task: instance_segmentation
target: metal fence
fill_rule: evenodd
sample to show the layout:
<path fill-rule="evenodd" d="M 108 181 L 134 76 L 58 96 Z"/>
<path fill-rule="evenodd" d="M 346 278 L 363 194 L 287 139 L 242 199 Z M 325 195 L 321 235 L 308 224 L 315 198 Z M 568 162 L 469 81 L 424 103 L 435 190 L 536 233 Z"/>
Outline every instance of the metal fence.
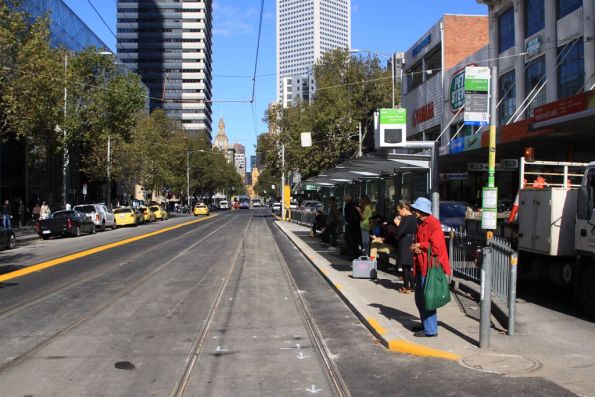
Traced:
<path fill-rule="evenodd" d="M 290 210 L 290 218 L 291 222 L 299 224 L 299 225 L 311 227 L 315 221 L 316 213 L 315 211 L 299 210 Z"/>
<path fill-rule="evenodd" d="M 485 259 L 485 255 L 489 254 L 490 268 L 489 275 L 491 292 L 508 305 L 508 334 L 513 335 L 514 331 L 517 272 L 517 254 L 508 240 L 495 236 L 489 240 L 484 236 L 473 235 L 462 232 L 456 231 L 450 233 L 449 246 L 449 258 L 455 276 L 472 281 L 478 284 L 482 284 L 482 263 Z"/>

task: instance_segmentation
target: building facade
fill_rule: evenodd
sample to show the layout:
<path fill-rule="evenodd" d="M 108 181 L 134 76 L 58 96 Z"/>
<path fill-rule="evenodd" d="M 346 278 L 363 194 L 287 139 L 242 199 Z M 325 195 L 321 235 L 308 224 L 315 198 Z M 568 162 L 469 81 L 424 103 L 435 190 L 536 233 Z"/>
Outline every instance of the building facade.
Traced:
<path fill-rule="evenodd" d="M 445 15 L 413 44 L 405 53 L 405 62 L 403 68 L 402 94 L 403 98 L 402 107 L 407 108 L 407 140 L 436 140 L 444 128 L 442 116 L 445 111 L 443 99 L 443 91 L 445 84 L 445 72 L 465 58 L 488 44 L 488 18 L 484 16 L 452 15 Z M 444 140 L 448 141 L 449 135 L 443 135 Z"/>
<path fill-rule="evenodd" d="M 149 89 L 151 99 L 150 104 L 151 110 L 162 107 L 171 119 L 178 120 L 189 134 L 193 136 L 203 133 L 210 139 L 212 131 L 212 111 L 211 107 L 212 91 L 212 0 L 118 0 L 117 21 L 117 44 L 118 56 L 123 63 L 139 74 Z"/>
<path fill-rule="evenodd" d="M 276 0 L 277 67 L 277 97 L 279 102 L 288 105 L 298 100 L 304 100 L 309 101 L 314 93 L 315 88 L 311 73 L 312 67 L 324 52 L 338 48 L 350 49 L 351 41 L 351 17 L 350 0 Z"/>

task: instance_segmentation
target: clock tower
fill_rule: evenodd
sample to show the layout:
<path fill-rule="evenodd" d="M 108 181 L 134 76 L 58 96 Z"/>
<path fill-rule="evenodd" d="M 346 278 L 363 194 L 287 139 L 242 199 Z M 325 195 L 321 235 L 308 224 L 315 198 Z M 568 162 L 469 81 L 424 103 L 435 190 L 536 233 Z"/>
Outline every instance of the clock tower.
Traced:
<path fill-rule="evenodd" d="M 225 124 L 223 118 L 222 116 L 218 124 L 218 131 L 216 136 L 213 142 L 213 149 L 218 149 L 218 150 L 226 152 L 228 148 L 228 139 L 226 135 L 225 128 Z"/>

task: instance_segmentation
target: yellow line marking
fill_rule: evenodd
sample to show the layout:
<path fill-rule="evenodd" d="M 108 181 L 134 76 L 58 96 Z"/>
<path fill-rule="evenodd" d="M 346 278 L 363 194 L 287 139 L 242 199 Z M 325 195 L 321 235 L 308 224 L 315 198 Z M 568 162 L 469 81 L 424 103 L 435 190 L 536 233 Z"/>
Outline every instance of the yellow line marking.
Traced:
<path fill-rule="evenodd" d="M 431 348 L 421 345 L 404 340 L 389 340 L 388 343 L 388 348 L 390 351 L 414 355 L 417 356 L 432 357 L 456 361 L 460 359 L 460 356 L 449 352 Z"/>
<path fill-rule="evenodd" d="M 341 284 L 335 283 L 334 284 L 334 285 L 337 290 L 341 290 L 342 288 Z"/>
<path fill-rule="evenodd" d="M 32 265 L 22 269 L 2 275 L 0 275 L 0 282 L 16 278 L 70 261 L 84 257 L 113 248 L 127 244 L 150 237 L 193 224 L 217 217 L 219 215 L 214 215 L 209 217 L 198 219 L 144 234 L 119 241 L 107 244 L 51 260 Z"/>
<path fill-rule="evenodd" d="M 366 318 L 366 320 L 371 327 L 379 334 L 381 335 L 386 334 L 386 329 L 379 324 L 378 321 L 373 318 Z"/>
<path fill-rule="evenodd" d="M 325 269 L 321 269 L 320 267 L 320 271 L 326 276 L 330 275 L 329 274 L 329 272 Z"/>

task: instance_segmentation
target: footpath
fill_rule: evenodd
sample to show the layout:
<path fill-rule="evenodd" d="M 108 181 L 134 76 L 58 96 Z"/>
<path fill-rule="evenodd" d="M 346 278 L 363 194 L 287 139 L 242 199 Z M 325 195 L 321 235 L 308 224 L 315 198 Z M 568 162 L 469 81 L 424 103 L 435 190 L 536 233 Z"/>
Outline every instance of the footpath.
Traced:
<path fill-rule="evenodd" d="M 438 310 L 439 326 L 439 336 L 434 338 L 414 338 L 411 328 L 420 324 L 419 317 L 413 294 L 403 294 L 396 291 L 402 286 L 402 281 L 395 275 L 380 271 L 376 280 L 356 279 L 351 278 L 351 261 L 339 254 L 335 248 L 320 246 L 320 238 L 310 237 L 309 228 L 288 222 L 276 221 L 277 225 L 305 256 L 385 347 L 393 352 L 451 360 L 471 369 L 520 377 L 543 377 L 581 396 L 595 396 L 595 323 L 584 320 L 525 302 L 517 304 L 516 334 L 510 337 L 493 316 L 489 348 L 479 349 L 479 306 L 473 298 L 462 290 L 453 290 L 451 302 Z"/>

